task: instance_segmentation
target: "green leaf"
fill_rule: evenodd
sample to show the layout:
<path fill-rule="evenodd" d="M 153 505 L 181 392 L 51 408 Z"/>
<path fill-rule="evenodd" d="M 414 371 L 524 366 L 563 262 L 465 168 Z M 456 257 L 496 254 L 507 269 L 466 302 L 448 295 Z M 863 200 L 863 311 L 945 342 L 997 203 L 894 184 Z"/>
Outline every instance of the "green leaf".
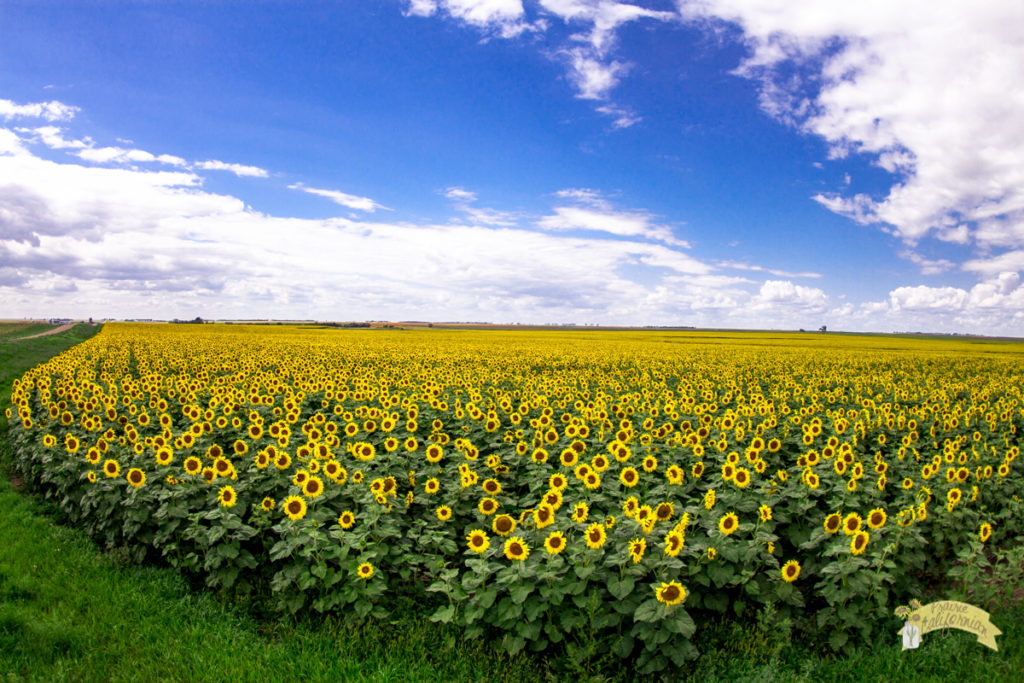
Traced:
<path fill-rule="evenodd" d="M 660 604 L 656 599 L 652 598 L 641 604 L 634 614 L 634 621 L 641 622 L 651 622 L 657 620 L 659 616 L 659 608 Z"/>
<path fill-rule="evenodd" d="M 455 605 L 448 605 L 440 608 L 431 615 L 430 622 L 451 623 L 453 620 L 455 613 Z"/>
<path fill-rule="evenodd" d="M 613 597 L 619 600 L 623 599 L 633 591 L 635 586 L 635 580 L 631 577 L 627 576 L 620 580 L 616 577 L 612 577 L 607 584 L 609 591 Z"/>
<path fill-rule="evenodd" d="M 510 592 L 510 596 L 513 603 L 518 604 L 522 604 L 532 591 L 533 587 L 532 584 L 524 583 L 512 585 Z"/>

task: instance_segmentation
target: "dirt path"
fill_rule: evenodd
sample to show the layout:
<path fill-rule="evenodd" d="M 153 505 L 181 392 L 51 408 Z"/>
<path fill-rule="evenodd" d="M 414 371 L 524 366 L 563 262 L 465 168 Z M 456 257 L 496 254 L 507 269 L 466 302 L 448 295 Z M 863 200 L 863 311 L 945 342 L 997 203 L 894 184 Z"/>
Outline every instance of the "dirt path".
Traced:
<path fill-rule="evenodd" d="M 46 331 L 23 337 L 18 337 L 9 341 L 18 341 L 28 339 L 60 333 L 76 325 L 78 323 L 68 323 Z"/>

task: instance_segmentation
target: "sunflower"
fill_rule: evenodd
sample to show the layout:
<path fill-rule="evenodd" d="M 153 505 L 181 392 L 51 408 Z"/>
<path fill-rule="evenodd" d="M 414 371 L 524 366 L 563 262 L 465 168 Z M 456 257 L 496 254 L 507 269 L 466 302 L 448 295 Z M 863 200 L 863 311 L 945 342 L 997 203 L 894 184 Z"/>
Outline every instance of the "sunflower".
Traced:
<path fill-rule="evenodd" d="M 127 474 L 126 478 L 129 484 L 134 488 L 138 488 L 144 485 L 146 480 L 146 475 L 141 469 L 135 468 L 130 468 Z"/>
<path fill-rule="evenodd" d="M 762 504 L 759 509 L 759 511 L 761 522 L 766 522 L 772 520 L 772 508 L 766 504 Z"/>
<path fill-rule="evenodd" d="M 490 478 L 484 480 L 481 485 L 481 486 L 486 493 L 490 495 L 498 495 L 503 491 L 500 482 L 496 479 Z"/>
<path fill-rule="evenodd" d="M 985 543 L 990 537 L 992 533 L 993 528 L 991 524 L 987 522 L 982 523 L 979 531 L 979 537 L 982 543 Z"/>
<path fill-rule="evenodd" d="M 580 523 L 584 523 L 587 521 L 589 514 L 589 507 L 586 502 L 580 501 L 575 504 L 571 517 L 574 522 Z"/>
<path fill-rule="evenodd" d="M 547 537 L 544 542 L 545 551 L 550 555 L 555 555 L 559 554 L 564 550 L 566 543 L 563 532 L 559 531 L 552 531 Z"/>
<path fill-rule="evenodd" d="M 537 447 L 532 453 L 531 458 L 534 463 L 541 464 L 546 462 L 549 457 L 549 453 L 545 449 Z"/>
<path fill-rule="evenodd" d="M 838 532 L 842 526 L 842 518 L 838 511 L 827 516 L 824 522 L 824 528 L 827 533 L 834 534 Z"/>
<path fill-rule="evenodd" d="M 583 483 L 588 490 L 595 490 L 599 488 L 601 483 L 601 479 L 598 473 L 594 471 L 590 471 L 583 479 Z"/>
<path fill-rule="evenodd" d="M 658 462 L 657 458 L 652 455 L 647 455 L 642 461 L 642 467 L 644 471 L 649 473 L 657 470 Z"/>
<path fill-rule="evenodd" d="M 490 542 L 489 538 L 486 533 L 481 529 L 475 529 L 468 534 L 467 539 L 468 548 L 474 552 L 481 554 L 489 548 Z"/>
<path fill-rule="evenodd" d="M 868 515 L 867 522 L 868 527 L 873 530 L 881 528 L 887 522 L 887 513 L 881 508 L 875 508 L 870 511 Z"/>
<path fill-rule="evenodd" d="M 697 462 L 692 466 L 691 471 L 692 475 L 696 478 L 700 478 L 704 471 L 704 466 L 703 462 Z"/>
<path fill-rule="evenodd" d="M 646 539 L 640 538 L 635 538 L 628 543 L 628 549 L 630 557 L 635 565 L 639 563 L 642 559 L 646 549 Z"/>
<path fill-rule="evenodd" d="M 623 503 L 622 508 L 623 512 L 626 516 L 631 518 L 634 517 L 640 506 L 636 496 L 629 496 Z"/>
<path fill-rule="evenodd" d="M 671 465 L 666 471 L 665 475 L 670 485 L 679 485 L 684 483 L 685 477 L 685 471 L 677 465 Z"/>
<path fill-rule="evenodd" d="M 347 530 L 353 527 L 355 523 L 355 517 L 353 512 L 349 510 L 345 510 L 339 515 L 338 522 L 339 525 L 342 529 Z"/>
<path fill-rule="evenodd" d="M 735 473 L 733 476 L 733 483 L 740 488 L 745 488 L 750 484 L 751 478 L 749 470 L 741 467 L 736 469 Z"/>
<path fill-rule="evenodd" d="M 715 504 L 716 495 L 714 489 L 708 489 L 704 497 L 704 506 L 707 510 L 711 510 Z"/>
<path fill-rule="evenodd" d="M 958 488 L 951 488 L 947 493 L 947 501 L 951 506 L 955 506 L 962 498 L 962 491 Z"/>
<path fill-rule="evenodd" d="M 270 511 L 274 509 L 276 502 L 273 498 L 265 497 L 261 502 L 261 508 L 266 511 Z"/>
<path fill-rule="evenodd" d="M 738 517 L 734 512 L 730 512 L 720 518 L 718 526 L 720 532 L 724 535 L 730 535 L 736 531 L 739 525 Z"/>
<path fill-rule="evenodd" d="M 717 550 L 713 547 L 708 547 L 706 555 L 708 560 L 714 560 L 717 555 Z"/>
<path fill-rule="evenodd" d="M 167 447 L 163 447 L 158 449 L 155 455 L 155 458 L 158 465 L 163 466 L 169 465 L 173 459 L 173 451 Z"/>
<path fill-rule="evenodd" d="M 374 567 L 369 562 L 364 562 L 357 567 L 357 572 L 358 576 L 364 580 L 368 580 L 373 576 L 374 572 Z"/>
<path fill-rule="evenodd" d="M 671 557 L 677 557 L 685 544 L 685 535 L 677 531 L 672 531 L 664 537 L 664 553 Z"/>
<path fill-rule="evenodd" d="M 519 536 L 513 536 L 506 541 L 504 545 L 504 553 L 507 558 L 511 560 L 520 561 L 526 560 L 530 552 L 530 549 L 526 542 Z"/>
<path fill-rule="evenodd" d="M 562 466 L 569 469 L 574 468 L 577 464 L 579 457 L 579 453 L 571 448 L 565 448 L 560 452 L 559 459 Z"/>
<path fill-rule="evenodd" d="M 550 476 L 549 481 L 549 486 L 552 490 L 559 491 L 563 491 L 568 485 L 568 480 L 562 473 L 555 473 Z"/>
<path fill-rule="evenodd" d="M 637 470 L 632 467 L 626 467 L 621 470 L 619 477 L 619 479 L 623 486 L 630 488 L 636 486 L 639 481 L 639 475 Z"/>
<path fill-rule="evenodd" d="M 863 520 L 857 513 L 851 512 L 843 519 L 843 530 L 846 535 L 851 536 L 857 533 L 861 530 Z"/>
<path fill-rule="evenodd" d="M 436 443 L 434 443 L 427 447 L 425 452 L 425 456 L 428 462 L 433 463 L 439 463 L 443 457 L 444 452 L 442 446 Z"/>
<path fill-rule="evenodd" d="M 90 470 L 87 474 L 87 478 L 90 483 L 95 483 L 97 479 L 97 475 L 96 475 L 95 471 Z"/>
<path fill-rule="evenodd" d="M 296 521 L 302 519 L 305 515 L 307 510 L 307 506 L 304 499 L 298 496 L 289 496 L 282 502 L 282 507 L 289 519 Z"/>
<path fill-rule="evenodd" d="M 314 499 L 320 496 L 324 491 L 324 486 L 322 480 L 318 477 L 314 476 L 310 476 L 304 483 L 302 487 L 303 493 L 307 498 Z"/>
<path fill-rule="evenodd" d="M 477 507 L 480 513 L 487 516 L 494 514 L 497 510 L 499 505 L 495 499 L 488 497 L 484 497 L 479 502 Z"/>
<path fill-rule="evenodd" d="M 234 489 L 229 485 L 221 488 L 218 493 L 218 502 L 224 507 L 233 507 L 237 502 L 237 495 Z"/>
<path fill-rule="evenodd" d="M 790 560 L 785 563 L 781 569 L 781 574 L 784 581 L 788 583 L 791 583 L 797 579 L 801 570 L 800 564 L 795 560 Z"/>
<path fill-rule="evenodd" d="M 687 596 L 687 592 L 680 583 L 673 581 L 669 583 L 663 583 L 655 589 L 656 597 L 658 601 L 669 606 L 673 606 L 682 603 Z"/>
<path fill-rule="evenodd" d="M 589 549 L 598 549 L 602 547 L 606 541 L 607 535 L 604 525 L 597 523 L 590 525 L 585 533 L 586 543 Z"/>
<path fill-rule="evenodd" d="M 536 528 L 539 530 L 551 525 L 554 521 L 555 511 L 553 507 L 547 504 L 542 504 L 532 512 Z"/>
<path fill-rule="evenodd" d="M 120 472 L 120 467 L 118 462 L 112 459 L 106 459 L 103 464 L 103 472 L 106 477 L 111 478 L 117 478 Z"/>
<path fill-rule="evenodd" d="M 438 492 L 440 486 L 438 478 L 430 477 L 432 478 L 427 479 L 424 486 L 424 489 L 427 494 L 433 494 Z"/>
<path fill-rule="evenodd" d="M 452 511 L 450 507 L 445 505 L 441 505 L 436 509 L 435 513 L 437 518 L 442 522 L 446 521 L 452 517 Z"/>
<path fill-rule="evenodd" d="M 516 522 L 514 518 L 507 514 L 496 515 L 492 523 L 492 530 L 497 534 L 504 537 L 509 535 L 516 528 Z"/>
<path fill-rule="evenodd" d="M 670 521 L 674 515 L 674 504 L 671 502 L 662 502 L 654 509 L 654 514 L 658 522 Z"/>
<path fill-rule="evenodd" d="M 558 510 L 564 502 L 564 498 L 561 490 L 553 489 L 544 494 L 542 503 L 550 506 L 554 510 Z"/>
<path fill-rule="evenodd" d="M 867 531 L 858 531 L 853 536 L 850 543 L 851 553 L 854 555 L 859 555 L 863 553 L 870 539 L 870 537 Z"/>

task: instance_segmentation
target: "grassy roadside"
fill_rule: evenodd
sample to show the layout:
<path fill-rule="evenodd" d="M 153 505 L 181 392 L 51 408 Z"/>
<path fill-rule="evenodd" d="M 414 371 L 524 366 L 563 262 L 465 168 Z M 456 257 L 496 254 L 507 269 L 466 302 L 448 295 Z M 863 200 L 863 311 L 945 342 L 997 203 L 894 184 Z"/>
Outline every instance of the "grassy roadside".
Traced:
<path fill-rule="evenodd" d="M 78 531 L 55 524 L 45 514 L 44 504 L 13 489 L 5 475 L 0 482 L 0 673 L 12 680 L 78 681 L 141 680 L 273 680 L 301 677 L 317 680 L 506 680 L 579 679 L 535 656 L 507 657 L 483 641 L 463 642 L 459 630 L 431 624 L 418 614 L 393 624 L 371 623 L 356 631 L 333 621 L 259 622 L 243 610 L 191 589 L 186 580 L 170 569 L 127 565 L 115 554 L 102 552 Z M 1024 679 L 1024 609 L 1018 604 L 994 610 L 992 621 L 1003 630 L 997 654 L 983 647 L 969 634 L 953 631 L 927 634 L 919 650 L 901 652 L 895 619 L 892 637 L 842 659 L 819 656 L 816 645 L 732 622 L 700 624 L 698 644 L 705 654 L 691 669 L 671 673 L 679 680 L 764 681 L 912 681 L 945 680 L 979 681 Z M 0 345 L 0 396 L 6 404 L 12 380 L 30 367 L 89 336 L 95 329 L 79 326 L 61 334 Z M 613 658 L 596 675 L 609 679 L 634 680 Z M 9 461 L 5 421 L 0 420 L 0 464 Z"/>

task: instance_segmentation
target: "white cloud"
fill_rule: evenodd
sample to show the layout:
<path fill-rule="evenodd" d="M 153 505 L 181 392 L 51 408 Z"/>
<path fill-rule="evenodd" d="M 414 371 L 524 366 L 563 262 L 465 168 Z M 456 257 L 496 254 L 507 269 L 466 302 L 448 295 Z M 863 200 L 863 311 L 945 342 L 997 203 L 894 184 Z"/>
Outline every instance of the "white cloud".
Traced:
<path fill-rule="evenodd" d="M 1012 2 L 966 3 L 957 0 L 790 3 L 786 0 L 679 0 L 680 13 L 692 20 L 720 19 L 739 26 L 752 53 L 737 72 L 760 81 L 763 109 L 828 141 L 836 158 L 852 153 L 871 154 L 879 166 L 897 175 L 885 198 L 824 193 L 814 198 L 826 207 L 862 223 L 884 223 L 909 244 L 929 236 L 964 244 L 971 230 L 976 240 L 999 245 L 1024 246 L 1024 236 L 1017 227 L 1024 219 L 1024 100 L 1017 96 L 1024 84 L 1024 41 L 1020 40 L 1020 26 L 1024 25 L 1024 4 Z M 973 229 L 979 221 L 988 221 L 984 231 Z"/>
<path fill-rule="evenodd" d="M 228 163 L 216 160 L 206 160 L 208 161 L 196 162 L 195 167 L 206 170 L 222 170 L 230 172 L 240 177 L 257 177 L 264 178 L 268 177 L 268 172 L 262 168 L 234 163 Z"/>
<path fill-rule="evenodd" d="M 764 282 L 754 300 L 754 306 L 758 308 L 793 307 L 823 312 L 828 304 L 828 297 L 821 289 L 796 285 L 790 281 L 769 280 Z"/>
<path fill-rule="evenodd" d="M 461 187 L 454 187 L 454 186 L 445 189 L 442 194 L 448 199 L 461 202 L 472 202 L 476 200 L 477 196 L 474 192 L 469 191 Z"/>
<path fill-rule="evenodd" d="M 562 206 L 554 208 L 554 214 L 543 217 L 537 223 L 538 227 L 547 230 L 561 231 L 568 230 L 586 230 L 602 232 L 625 237 L 641 237 L 655 240 L 676 246 L 688 247 L 687 243 L 674 237 L 670 228 L 652 223 L 652 216 L 644 212 L 613 211 L 607 208 L 603 209 Z"/>
<path fill-rule="evenodd" d="M 717 267 L 768 273 L 778 277 L 795 278 L 822 278 L 820 273 L 807 271 L 801 272 L 792 272 L 734 261 L 721 261 L 717 263 Z"/>
<path fill-rule="evenodd" d="M 307 187 L 300 183 L 296 183 L 288 186 L 291 189 L 300 190 L 307 193 L 327 198 L 339 205 L 356 210 L 367 212 L 373 212 L 378 209 L 391 210 L 369 198 L 349 194 L 334 190 L 322 189 Z"/>
<path fill-rule="evenodd" d="M 409 0 L 406 15 L 425 17 L 440 13 L 448 16 L 458 21 L 502 38 L 512 38 L 520 35 L 525 31 L 541 29 L 543 24 L 532 24 L 524 19 L 525 14 L 521 0 Z"/>
<path fill-rule="evenodd" d="M 7 99 L 0 99 L 0 118 L 6 119 L 19 118 L 40 118 L 48 121 L 69 120 L 80 110 L 76 107 L 55 101 L 35 103 L 19 104 Z"/>
<path fill-rule="evenodd" d="M 919 266 L 923 275 L 933 275 L 940 274 L 949 270 L 956 266 L 953 262 L 946 259 L 928 259 L 913 251 L 908 250 L 900 253 L 899 256 L 912 262 Z"/>
<path fill-rule="evenodd" d="M 99 163 L 118 163 L 123 164 L 135 162 L 149 163 L 154 162 L 177 166 L 186 166 L 185 160 L 179 157 L 166 154 L 155 155 L 149 152 L 138 149 L 129 149 L 117 147 L 86 147 L 75 154 L 84 160 Z"/>
<path fill-rule="evenodd" d="M 530 20 L 521 0 L 409 0 L 405 14 L 422 17 L 444 15 L 482 31 L 487 35 L 514 38 L 526 32 L 543 33 L 550 27 L 549 17 L 580 30 L 570 35 L 568 42 L 552 46 L 549 55 L 564 63 L 578 98 L 604 103 L 595 110 L 613 118 L 614 128 L 625 128 L 637 124 L 642 118 L 622 105 L 609 103 L 611 92 L 629 70 L 630 64 L 614 57 L 618 29 L 628 23 L 642 20 L 671 21 L 679 18 L 675 12 L 650 10 L 637 5 L 609 0 L 538 0 L 533 7 L 535 18 Z"/>
<path fill-rule="evenodd" d="M 32 129 L 22 128 L 16 129 L 20 132 L 32 135 L 34 140 L 37 140 L 46 146 L 52 149 L 80 149 L 91 147 L 93 143 L 88 139 L 82 140 L 66 139 L 63 134 L 63 129 L 56 126 L 45 126 Z"/>

